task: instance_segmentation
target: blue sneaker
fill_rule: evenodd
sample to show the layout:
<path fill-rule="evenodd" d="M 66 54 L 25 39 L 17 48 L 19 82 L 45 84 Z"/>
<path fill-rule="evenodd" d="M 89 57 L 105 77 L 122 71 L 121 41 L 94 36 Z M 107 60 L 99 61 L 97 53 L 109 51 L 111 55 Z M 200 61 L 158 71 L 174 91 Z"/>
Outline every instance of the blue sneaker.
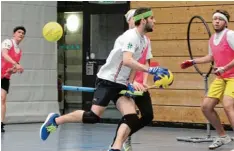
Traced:
<path fill-rule="evenodd" d="M 55 121 L 55 118 L 59 117 L 59 114 L 55 113 L 50 113 L 47 117 L 46 121 L 44 122 L 40 129 L 40 137 L 42 140 L 46 140 L 50 134 L 50 133 L 55 132 L 58 126 Z"/>

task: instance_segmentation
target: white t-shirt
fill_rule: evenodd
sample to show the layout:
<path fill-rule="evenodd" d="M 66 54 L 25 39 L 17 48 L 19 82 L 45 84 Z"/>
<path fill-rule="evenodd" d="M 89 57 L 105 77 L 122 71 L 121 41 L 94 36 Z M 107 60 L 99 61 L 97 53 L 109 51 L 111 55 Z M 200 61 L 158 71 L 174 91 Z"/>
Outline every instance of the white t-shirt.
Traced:
<path fill-rule="evenodd" d="M 21 52 L 20 51 L 19 45 L 17 45 L 14 39 L 9 40 L 11 39 L 6 39 L 2 42 L 1 47 L 1 51 L 4 49 L 10 50 L 10 49 L 12 46 L 12 42 L 13 40 L 13 44 L 15 49 L 16 54 L 17 53 Z"/>
<path fill-rule="evenodd" d="M 229 30 L 227 33 L 227 41 L 229 45 L 232 49 L 234 52 L 234 32 L 233 30 Z M 227 30 L 229 29 L 224 29 L 224 30 L 218 33 L 215 33 L 213 43 L 215 44 L 213 45 L 218 45 L 223 37 L 226 30 Z M 210 44 L 209 45 L 209 55 L 213 56 L 211 55 L 213 55 L 212 52 Z"/>
<path fill-rule="evenodd" d="M 152 52 L 151 41 L 145 36 L 144 36 L 146 44 L 147 42 L 148 44 L 148 49 L 146 57 L 146 60 L 153 58 Z M 116 40 L 114 44 L 114 48 L 118 47 L 122 47 L 120 46 L 123 45 L 124 42 L 121 34 Z"/>
<path fill-rule="evenodd" d="M 133 53 L 133 57 L 136 61 L 137 60 L 141 57 L 142 53 L 146 46 L 149 40 L 145 36 L 141 36 L 138 32 L 136 28 L 134 28 L 128 30 L 120 36 L 119 36 L 115 42 L 114 47 L 110 53 L 107 59 L 105 64 L 102 66 L 97 74 L 97 77 L 103 79 L 122 84 L 126 85 L 131 71 L 131 68 L 122 65 L 123 59 L 123 52 L 127 51 Z M 150 44 L 149 46 L 147 56 L 146 58 L 148 59 L 152 58 L 151 48 Z"/>

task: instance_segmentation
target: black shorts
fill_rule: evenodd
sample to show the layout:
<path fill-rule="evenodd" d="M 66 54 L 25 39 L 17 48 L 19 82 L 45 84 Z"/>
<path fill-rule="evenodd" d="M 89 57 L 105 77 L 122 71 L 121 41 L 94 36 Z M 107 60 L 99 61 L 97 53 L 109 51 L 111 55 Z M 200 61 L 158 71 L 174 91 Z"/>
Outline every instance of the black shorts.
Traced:
<path fill-rule="evenodd" d="M 124 85 L 113 82 L 106 80 L 102 80 L 104 79 L 97 78 L 96 83 L 95 85 L 96 89 L 94 93 L 93 104 L 96 105 L 102 106 L 104 107 L 108 106 L 108 105 L 111 100 L 115 103 L 121 95 L 118 93 L 122 90 L 127 90 L 127 87 Z"/>
<path fill-rule="evenodd" d="M 4 89 L 8 94 L 10 84 L 10 80 L 6 78 L 2 78 L 1 81 L 1 88 Z"/>

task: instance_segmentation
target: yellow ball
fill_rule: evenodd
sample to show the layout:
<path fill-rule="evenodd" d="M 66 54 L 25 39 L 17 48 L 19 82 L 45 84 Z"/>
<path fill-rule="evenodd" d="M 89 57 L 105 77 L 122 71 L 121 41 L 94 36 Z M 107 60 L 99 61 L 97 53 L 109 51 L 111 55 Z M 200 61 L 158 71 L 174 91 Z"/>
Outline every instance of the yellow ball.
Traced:
<path fill-rule="evenodd" d="M 168 74 L 164 75 L 165 76 L 159 75 L 155 75 L 154 78 L 154 83 L 155 87 L 160 88 L 167 88 L 173 83 L 174 79 L 174 77 L 171 71 L 169 70 L 168 69 Z"/>
<path fill-rule="evenodd" d="M 50 22 L 46 24 L 43 28 L 43 36 L 47 41 L 54 42 L 58 41 L 62 36 L 63 34 L 63 30 L 61 26 L 61 25 L 56 22 Z"/>

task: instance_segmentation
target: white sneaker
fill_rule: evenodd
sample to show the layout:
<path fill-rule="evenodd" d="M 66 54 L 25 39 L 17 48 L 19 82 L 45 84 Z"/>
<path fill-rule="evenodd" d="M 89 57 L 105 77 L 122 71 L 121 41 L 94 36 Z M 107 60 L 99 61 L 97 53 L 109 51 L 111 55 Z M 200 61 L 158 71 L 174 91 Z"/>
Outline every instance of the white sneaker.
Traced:
<path fill-rule="evenodd" d="M 209 146 L 209 149 L 215 149 L 223 145 L 227 144 L 232 141 L 230 137 L 227 135 L 225 136 L 227 137 L 219 137 L 215 139 L 213 143 Z"/>
<path fill-rule="evenodd" d="M 128 137 L 124 143 L 123 146 L 123 151 L 132 151 L 131 141 L 131 137 Z"/>
<path fill-rule="evenodd" d="M 234 151 L 234 149 L 230 150 L 233 151 Z"/>

